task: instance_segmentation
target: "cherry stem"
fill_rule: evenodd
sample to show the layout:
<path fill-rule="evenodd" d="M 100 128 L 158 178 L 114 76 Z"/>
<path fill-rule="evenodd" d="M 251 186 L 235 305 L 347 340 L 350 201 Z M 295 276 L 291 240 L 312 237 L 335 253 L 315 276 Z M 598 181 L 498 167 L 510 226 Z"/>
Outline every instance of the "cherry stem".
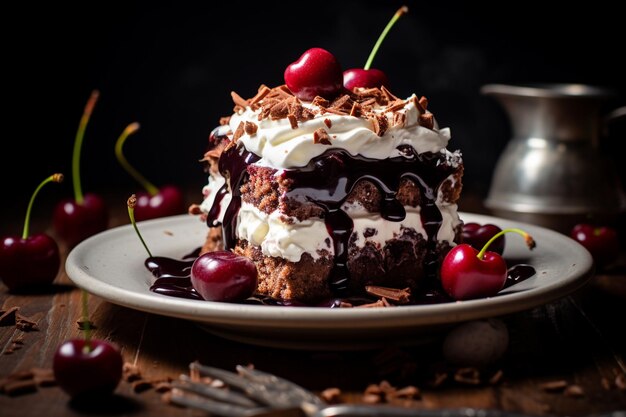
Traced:
<path fill-rule="evenodd" d="M 88 309 L 89 296 L 88 292 L 84 290 L 81 290 L 82 317 L 82 321 L 84 332 L 84 336 L 85 342 L 84 351 L 87 353 L 92 350 L 91 343 L 91 323 L 89 319 L 89 307 Z"/>
<path fill-rule="evenodd" d="M 488 240 L 481 250 L 477 255 L 478 259 L 482 260 L 487 249 L 495 240 L 506 233 L 513 232 L 521 235 L 525 240 L 526 244 L 530 250 L 534 249 L 536 246 L 534 239 L 526 232 L 520 229 L 516 228 L 507 228 L 494 235 L 492 238 Z"/>
<path fill-rule="evenodd" d="M 380 46 L 387 35 L 391 28 L 400 17 L 404 14 L 408 12 L 408 6 L 401 6 L 396 12 L 392 18 L 386 26 L 383 31 L 379 37 L 372 50 L 364 67 L 365 70 L 369 70 L 371 66 L 375 56 Z"/>
<path fill-rule="evenodd" d="M 42 181 L 35 190 L 32 195 L 27 208 L 23 229 L 22 238 L 25 239 L 29 236 L 29 230 L 30 218 L 34 201 L 39 192 L 47 183 L 51 182 L 55 182 L 59 183 L 63 181 L 64 176 L 60 173 L 55 173 Z"/>
<path fill-rule="evenodd" d="M 141 242 L 148 253 L 149 257 L 154 257 L 150 251 L 137 227 L 136 222 L 134 215 L 134 209 L 136 205 L 137 201 L 135 193 L 129 197 L 127 201 L 128 213 L 131 223 Z"/>
<path fill-rule="evenodd" d="M 151 196 L 158 195 L 159 189 L 145 178 L 143 175 L 130 164 L 125 157 L 122 150 L 124 143 L 129 136 L 139 130 L 140 126 L 136 121 L 127 126 L 119 137 L 115 145 L 115 154 L 119 162 L 122 166 L 136 181 L 140 183 Z"/>
<path fill-rule="evenodd" d="M 76 135 L 74 144 L 72 162 L 72 176 L 75 199 L 78 204 L 82 204 L 84 200 L 84 196 L 82 191 L 80 175 L 80 155 L 85 131 L 94 108 L 99 96 L 99 90 L 93 90 L 85 106 Z"/>

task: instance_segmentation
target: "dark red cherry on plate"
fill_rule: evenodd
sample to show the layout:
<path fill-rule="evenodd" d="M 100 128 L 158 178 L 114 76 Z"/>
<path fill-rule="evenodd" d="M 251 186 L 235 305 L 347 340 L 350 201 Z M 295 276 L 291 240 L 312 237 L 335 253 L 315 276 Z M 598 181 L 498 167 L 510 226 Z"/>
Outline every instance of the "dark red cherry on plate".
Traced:
<path fill-rule="evenodd" d="M 488 223 L 484 224 L 475 223 L 474 221 L 463 225 L 462 234 L 462 243 L 468 244 L 478 250 L 479 250 L 494 236 L 502 231 L 502 229 L 496 225 Z M 505 235 L 500 235 L 490 246 L 490 250 L 499 254 L 502 255 L 505 247 Z"/>
<path fill-rule="evenodd" d="M 44 233 L 30 234 L 29 229 L 30 218 L 35 197 L 44 185 L 50 182 L 60 182 L 64 179 L 62 174 L 53 174 L 42 182 L 35 190 L 30 200 L 26 213 L 22 236 L 5 236 L 0 243 L 0 280 L 13 292 L 30 292 L 50 285 L 54 280 L 60 268 L 60 254 L 58 245 L 52 237 Z"/>
<path fill-rule="evenodd" d="M 56 381 L 61 388 L 72 397 L 98 396 L 109 395 L 114 391 L 121 379 L 122 374 L 123 360 L 122 356 L 118 349 L 106 341 L 93 339 L 88 341 L 81 339 L 71 339 L 63 343 L 57 348 L 53 360 L 53 370 Z"/>
<path fill-rule="evenodd" d="M 88 237 L 105 230 L 108 225 L 108 209 L 104 200 L 99 194 L 89 193 L 83 196 L 82 202 L 72 199 L 66 199 L 59 202 L 56 206 L 54 214 L 54 227 L 58 235 L 66 242 L 69 247 L 72 247 Z"/>
<path fill-rule="evenodd" d="M 316 96 L 320 96 L 326 99 L 332 99 L 342 90 L 343 82 L 343 76 L 341 67 L 334 55 L 324 49 L 315 47 L 307 50 L 301 55 L 299 59 L 288 66 L 284 73 L 284 79 L 287 86 L 295 96 L 304 101 L 312 101 Z"/>
<path fill-rule="evenodd" d="M 245 300 L 256 291 L 258 280 L 256 265 L 249 259 L 229 251 L 216 251 L 206 253 L 198 257 L 194 262 L 191 269 L 191 283 L 198 293 L 207 301 L 235 302 Z"/>
<path fill-rule="evenodd" d="M 571 231 L 570 236 L 586 248 L 591 254 L 594 260 L 598 266 L 603 267 L 609 265 L 618 258 L 620 246 L 617 232 L 614 228 L 607 226 L 598 226 L 586 223 L 581 223 L 574 226 Z"/>
<path fill-rule="evenodd" d="M 451 297 L 456 300 L 464 300 L 490 297 L 494 296 L 503 288 L 507 278 L 508 267 L 505 261 L 500 255 L 494 252 L 487 251 L 489 244 L 485 245 L 480 251 L 467 244 L 459 244 L 449 251 L 442 262 L 440 274 L 442 288 Z M 535 246 L 535 242 L 529 234 L 522 230 L 514 228 L 502 230 L 499 234 L 514 232 L 523 236 L 527 245 L 532 250 Z"/>
<path fill-rule="evenodd" d="M 402 5 L 396 12 L 383 31 L 380 35 L 372 50 L 364 67 L 362 68 L 351 68 L 343 72 L 343 85 L 346 89 L 351 90 L 355 88 L 381 88 L 382 86 L 389 87 L 389 82 L 387 76 L 382 70 L 371 68 L 372 63 L 377 53 L 380 46 L 391 28 L 399 18 L 399 17 L 408 12 L 408 8 Z"/>

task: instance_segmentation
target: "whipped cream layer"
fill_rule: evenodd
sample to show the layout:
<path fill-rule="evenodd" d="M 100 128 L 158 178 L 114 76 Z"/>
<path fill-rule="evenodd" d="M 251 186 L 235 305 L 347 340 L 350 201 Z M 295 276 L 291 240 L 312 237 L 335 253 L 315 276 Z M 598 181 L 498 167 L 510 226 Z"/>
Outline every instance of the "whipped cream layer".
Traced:
<path fill-rule="evenodd" d="M 243 202 L 237 218 L 237 234 L 240 239 L 245 239 L 251 244 L 259 247 L 265 256 L 280 257 L 292 262 L 298 262 L 304 253 L 309 253 L 314 259 L 318 259 L 325 252 L 331 256 L 335 255 L 331 238 L 323 219 L 312 218 L 301 221 L 287 217 L 276 211 L 269 214 L 261 211 L 251 204 Z M 404 228 L 412 229 L 428 240 L 427 234 L 423 226 L 419 207 L 405 207 L 406 216 L 403 221 L 395 222 L 384 219 L 377 213 L 368 212 L 359 204 L 343 205 L 342 209 L 351 217 L 353 224 L 353 236 L 350 240 L 360 249 L 369 241 L 381 248 L 389 241 L 401 235 Z M 456 204 L 448 204 L 438 201 L 437 206 L 441 209 L 442 221 L 436 239 L 454 245 L 455 230 L 461 221 L 458 215 Z"/>
<path fill-rule="evenodd" d="M 277 168 L 296 168 L 305 166 L 312 159 L 333 148 L 346 149 L 350 154 L 375 159 L 384 159 L 400 156 L 400 152 L 397 148 L 402 145 L 410 145 L 419 154 L 429 152 L 440 152 L 446 147 L 450 138 L 450 132 L 448 128 L 439 129 L 435 120 L 433 130 L 419 124 L 420 113 L 416 105 L 417 98 L 413 95 L 407 99 L 403 107 L 389 112 L 387 106 L 375 106 L 373 112 L 386 116 L 390 126 L 381 137 L 372 128 L 372 121 L 366 118 L 324 112 L 312 103 L 302 103 L 302 105 L 316 114 L 312 119 L 298 122 L 297 129 L 292 128 L 290 121 L 286 118 L 277 119 L 265 118 L 259 121 L 260 109 L 254 110 L 249 106 L 232 115 L 229 122 L 230 128 L 234 132 L 241 123 L 249 122 L 258 126 L 253 134 L 245 133 L 239 138 L 247 150 L 262 158 L 256 164 Z M 319 129 L 324 129 L 330 137 L 330 144 L 316 143 L 313 133 Z M 394 113 L 403 113 L 405 118 L 403 125 L 393 125 Z"/>

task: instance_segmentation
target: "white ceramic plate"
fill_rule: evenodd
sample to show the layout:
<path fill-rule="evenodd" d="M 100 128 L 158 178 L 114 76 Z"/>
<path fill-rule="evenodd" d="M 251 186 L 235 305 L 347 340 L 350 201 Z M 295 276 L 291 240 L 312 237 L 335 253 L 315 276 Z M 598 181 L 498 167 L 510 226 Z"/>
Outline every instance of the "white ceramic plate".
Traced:
<path fill-rule="evenodd" d="M 511 265 L 521 260 L 533 266 L 537 272 L 533 277 L 508 288 L 496 297 L 440 304 L 361 309 L 333 309 L 314 307 L 289 307 L 233 304 L 183 299 L 153 293 L 148 288 L 155 278 L 143 265 L 147 255 L 132 227 L 128 225 L 108 230 L 83 241 L 69 253 L 66 264 L 67 274 L 76 285 L 110 302 L 143 311 L 195 321 L 212 333 L 237 341 L 268 346 L 308 349 L 338 349 L 371 348 L 393 343 L 400 344 L 422 342 L 448 326 L 464 321 L 497 316 L 533 308 L 564 296 L 585 284 L 592 275 L 593 263 L 590 254 L 580 245 L 565 235 L 540 227 L 498 218 L 460 212 L 463 222 L 494 223 L 501 227 L 522 227 L 536 239 L 537 249 L 529 251 L 520 236 L 509 234 L 504 255 Z M 196 216 L 182 215 L 141 222 L 137 225 L 154 255 L 180 258 L 202 245 L 208 229 Z"/>

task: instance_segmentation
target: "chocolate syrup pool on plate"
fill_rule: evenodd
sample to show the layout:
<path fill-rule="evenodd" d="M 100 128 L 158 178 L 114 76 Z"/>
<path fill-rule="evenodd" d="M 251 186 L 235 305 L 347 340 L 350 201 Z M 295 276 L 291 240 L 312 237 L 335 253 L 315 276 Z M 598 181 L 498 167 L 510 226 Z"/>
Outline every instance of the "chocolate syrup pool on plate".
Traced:
<path fill-rule="evenodd" d="M 200 251 L 200 247 L 181 259 L 176 259 L 165 257 L 150 257 L 145 260 L 145 267 L 157 278 L 149 289 L 156 293 L 174 297 L 201 300 L 203 299 L 192 286 L 190 274 L 192 265 Z M 354 306 L 371 303 L 377 299 L 366 296 L 340 297 L 323 300 L 313 305 L 302 303 L 296 300 L 281 300 L 262 295 L 255 295 L 244 301 L 245 304 L 252 304 L 295 307 L 300 306 L 313 306 L 331 308 L 338 308 L 343 303 L 349 303 Z M 415 305 L 440 304 L 440 303 L 455 302 L 441 290 L 436 288 L 430 288 L 414 294 L 410 304 Z M 509 268 L 504 289 L 523 281 L 535 275 L 536 271 L 530 264 L 519 264 Z"/>

